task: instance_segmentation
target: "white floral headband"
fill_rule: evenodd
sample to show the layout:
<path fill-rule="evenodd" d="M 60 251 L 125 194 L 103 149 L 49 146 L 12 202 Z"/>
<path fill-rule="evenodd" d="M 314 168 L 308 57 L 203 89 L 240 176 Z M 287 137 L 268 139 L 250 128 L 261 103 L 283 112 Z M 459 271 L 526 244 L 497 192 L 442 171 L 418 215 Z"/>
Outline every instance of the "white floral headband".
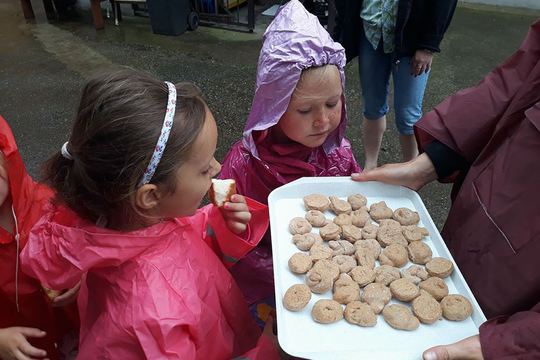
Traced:
<path fill-rule="evenodd" d="M 160 135 L 159 137 L 150 161 L 139 184 L 140 187 L 150 182 L 159 164 L 165 149 L 171 129 L 173 124 L 176 107 L 176 102 L 177 96 L 176 87 L 171 83 L 166 81 L 165 83 L 168 88 L 168 100 L 166 112 L 163 123 Z M 67 159 L 72 160 L 74 159 L 68 150 L 68 141 L 62 145 L 61 152 L 62 156 Z"/>

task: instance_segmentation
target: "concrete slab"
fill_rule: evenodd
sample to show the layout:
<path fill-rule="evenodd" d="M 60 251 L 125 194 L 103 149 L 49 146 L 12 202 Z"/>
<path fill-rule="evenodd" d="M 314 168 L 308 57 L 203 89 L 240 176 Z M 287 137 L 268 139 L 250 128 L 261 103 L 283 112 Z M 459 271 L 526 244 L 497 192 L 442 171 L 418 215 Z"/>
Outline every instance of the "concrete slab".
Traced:
<path fill-rule="evenodd" d="M 169 37 L 151 34 L 149 19 L 125 15 L 120 27 L 114 27 L 112 19 L 106 19 L 106 30 L 94 31 L 89 12 L 80 11 L 80 17 L 71 21 L 59 23 L 47 23 L 40 1 L 33 1 L 37 19 L 35 23 L 25 23 L 18 1 L 0 0 L 0 114 L 10 122 L 30 172 L 37 177 L 40 164 L 67 139 L 83 85 L 94 72 L 125 66 L 150 72 L 159 78 L 174 81 L 193 81 L 201 88 L 219 124 L 219 142 L 216 158 L 221 160 L 231 144 L 240 138 L 243 126 L 251 105 L 262 34 L 271 17 L 259 16 L 255 33 L 249 34 L 204 27 L 177 37 Z M 442 45 L 443 52 L 436 56 L 432 75 L 427 89 L 424 106 L 426 111 L 457 90 L 474 85 L 488 72 L 518 47 L 529 26 L 540 14 L 534 11 L 520 12 L 501 10 L 499 8 L 460 6 Z M 347 132 L 359 161 L 363 162 L 360 122 L 361 105 L 357 64 L 354 60 L 347 69 L 347 94 L 350 124 Z M 449 205 L 450 185 L 432 184 L 421 191 L 421 195 L 439 227 L 443 224 Z M 399 144 L 391 112 L 388 130 L 384 136 L 381 163 L 399 162 Z"/>

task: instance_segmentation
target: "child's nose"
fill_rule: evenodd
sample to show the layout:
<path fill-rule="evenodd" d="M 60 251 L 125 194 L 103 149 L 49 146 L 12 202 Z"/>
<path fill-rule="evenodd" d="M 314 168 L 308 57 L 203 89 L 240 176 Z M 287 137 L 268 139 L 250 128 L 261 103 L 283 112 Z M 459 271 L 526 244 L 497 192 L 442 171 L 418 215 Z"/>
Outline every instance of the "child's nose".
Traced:
<path fill-rule="evenodd" d="M 316 115 L 315 121 L 314 123 L 315 127 L 325 127 L 329 122 L 329 113 L 323 110 L 320 110 Z"/>

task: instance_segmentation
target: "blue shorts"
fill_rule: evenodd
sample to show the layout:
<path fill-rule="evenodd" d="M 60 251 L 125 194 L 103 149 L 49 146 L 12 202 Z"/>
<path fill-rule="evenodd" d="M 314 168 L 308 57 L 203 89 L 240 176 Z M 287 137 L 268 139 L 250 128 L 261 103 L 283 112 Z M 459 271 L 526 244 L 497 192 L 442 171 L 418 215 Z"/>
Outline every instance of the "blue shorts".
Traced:
<path fill-rule="evenodd" d="M 392 54 L 384 54 L 382 47 L 382 39 L 376 51 L 363 34 L 360 39 L 359 58 L 359 64 L 360 80 L 363 97 L 364 108 L 363 115 L 369 120 L 375 120 L 387 114 L 388 110 L 388 100 L 390 77 L 392 73 L 394 84 L 394 104 L 396 127 L 401 135 L 413 135 L 413 125 L 422 117 L 422 104 L 424 93 L 428 80 L 429 72 L 415 77 L 410 74 L 410 57 L 401 57 L 398 65 L 394 64 Z"/>

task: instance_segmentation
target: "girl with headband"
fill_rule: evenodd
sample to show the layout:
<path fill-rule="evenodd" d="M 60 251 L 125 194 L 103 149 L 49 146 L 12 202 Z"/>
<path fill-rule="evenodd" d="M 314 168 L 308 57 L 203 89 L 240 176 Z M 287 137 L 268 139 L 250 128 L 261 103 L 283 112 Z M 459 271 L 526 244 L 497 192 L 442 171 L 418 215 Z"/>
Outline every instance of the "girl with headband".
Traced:
<path fill-rule="evenodd" d="M 258 244 L 268 225 L 267 207 L 236 194 L 220 209 L 212 205 L 197 209 L 221 166 L 214 157 L 217 141 L 216 123 L 198 89 L 193 84 L 161 82 L 146 75 L 130 71 L 122 71 L 95 78 L 84 89 L 77 117 L 69 141 L 48 161 L 45 174 L 47 182 L 57 193 L 56 201 L 33 229 L 29 243 L 20 257 L 24 271 L 40 279 L 52 289 L 74 286 L 84 274 L 79 297 L 81 320 L 79 359 L 228 359 L 240 356 L 251 359 L 272 359 L 278 356 L 272 341 L 272 322 L 268 323 L 264 336 L 251 318 L 245 300 L 226 268 Z"/>

